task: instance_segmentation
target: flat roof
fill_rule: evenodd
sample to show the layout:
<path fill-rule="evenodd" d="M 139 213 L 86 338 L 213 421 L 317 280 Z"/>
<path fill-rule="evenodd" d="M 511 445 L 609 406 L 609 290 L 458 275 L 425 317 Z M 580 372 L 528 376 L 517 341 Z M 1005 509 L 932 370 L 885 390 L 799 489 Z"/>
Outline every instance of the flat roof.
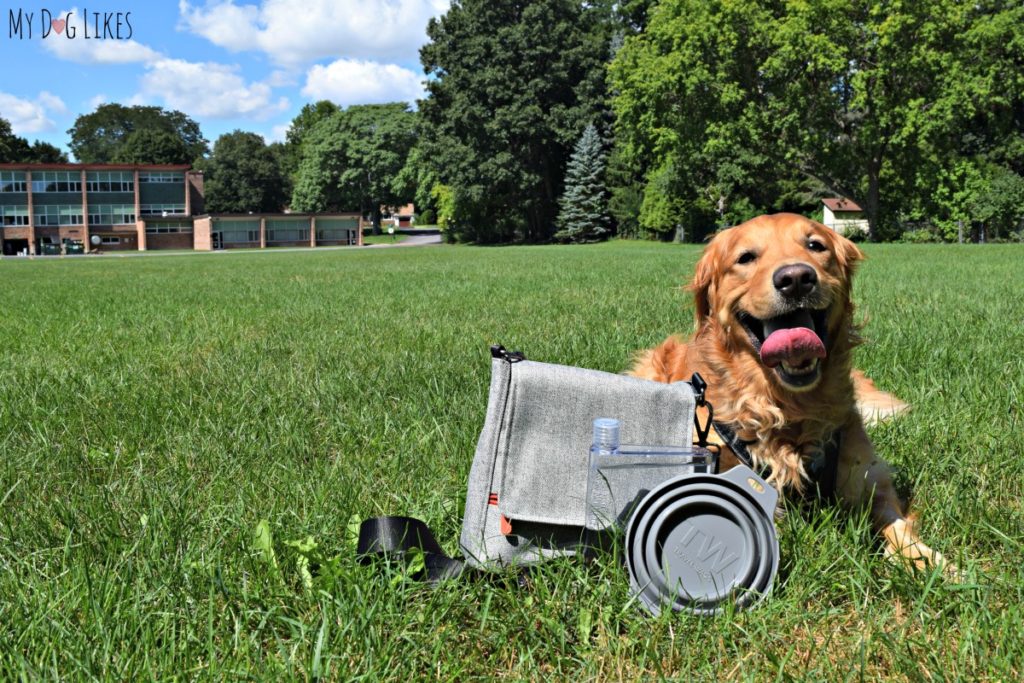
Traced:
<path fill-rule="evenodd" d="M 132 170 L 153 170 L 186 171 L 192 168 L 190 164 L 93 164 L 71 163 L 0 163 L 0 170 Z"/>
<path fill-rule="evenodd" d="M 294 213 L 261 213 L 257 212 L 247 213 L 218 213 L 198 214 L 193 216 L 193 218 L 294 218 L 329 217 L 359 217 L 361 213 L 357 212 L 330 212 Z"/>

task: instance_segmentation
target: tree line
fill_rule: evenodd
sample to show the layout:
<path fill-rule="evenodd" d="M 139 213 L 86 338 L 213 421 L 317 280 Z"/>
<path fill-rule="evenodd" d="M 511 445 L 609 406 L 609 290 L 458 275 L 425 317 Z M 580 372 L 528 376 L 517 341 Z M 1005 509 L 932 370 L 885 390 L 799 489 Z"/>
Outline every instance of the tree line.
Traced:
<path fill-rule="evenodd" d="M 194 121 L 180 112 L 107 104 L 75 121 L 68 146 L 79 162 L 192 163 L 205 174 L 210 211 L 359 210 L 380 225 L 382 207 L 415 201 L 421 222 L 437 222 L 451 241 L 498 243 L 601 240 L 613 235 L 692 242 L 759 213 L 787 210 L 815 216 L 823 196 L 847 196 L 865 209 L 870 239 L 951 240 L 964 233 L 977 240 L 1020 237 L 1024 207 L 1024 5 L 1006 0 L 920 0 L 914 3 L 850 3 L 837 0 L 590 0 L 455 0 L 444 15 L 430 21 L 421 57 L 427 92 L 415 110 L 402 103 L 340 107 L 325 101 L 307 104 L 293 121 L 285 141 L 269 144 L 253 132 L 235 131 L 218 138 L 211 149 Z M 10 140 L 0 123 L 0 158 L 57 152 Z"/>

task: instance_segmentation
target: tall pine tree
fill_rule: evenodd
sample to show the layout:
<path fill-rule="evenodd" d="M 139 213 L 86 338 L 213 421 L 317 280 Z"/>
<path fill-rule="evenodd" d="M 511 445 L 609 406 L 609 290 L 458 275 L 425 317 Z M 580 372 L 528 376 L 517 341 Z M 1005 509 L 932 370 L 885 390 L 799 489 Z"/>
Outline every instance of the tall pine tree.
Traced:
<path fill-rule="evenodd" d="M 608 204 L 605 183 L 605 155 L 601 139 L 594 124 L 589 124 L 576 144 L 567 168 L 565 180 L 565 190 L 559 202 L 560 208 L 557 222 L 559 230 L 554 236 L 556 240 L 566 242 L 592 242 L 605 239 L 611 235 L 611 223 L 607 210 Z"/>
<path fill-rule="evenodd" d="M 554 230 L 565 167 L 578 131 L 603 110 L 606 99 L 604 76 L 609 53 L 608 2 L 582 3 L 572 0 L 454 0 L 445 15 L 427 24 L 429 43 L 421 49 L 421 60 L 426 73 L 428 97 L 419 103 L 424 159 L 431 165 L 437 183 L 450 189 L 450 209 L 446 232 L 451 240 L 482 243 L 549 241 Z"/>

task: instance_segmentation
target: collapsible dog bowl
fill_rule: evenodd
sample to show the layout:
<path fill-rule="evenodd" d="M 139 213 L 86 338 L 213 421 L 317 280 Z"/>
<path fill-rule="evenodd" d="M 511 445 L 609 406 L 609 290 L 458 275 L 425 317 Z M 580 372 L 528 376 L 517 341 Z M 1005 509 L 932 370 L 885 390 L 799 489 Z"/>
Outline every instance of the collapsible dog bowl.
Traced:
<path fill-rule="evenodd" d="M 632 591 L 650 612 L 657 616 L 663 608 L 702 614 L 715 614 L 730 604 L 741 610 L 753 606 L 770 592 L 778 568 L 779 548 L 773 521 L 778 495 L 774 488 L 745 466 L 738 466 L 721 475 L 705 474 L 685 474 L 666 481 L 648 493 L 635 508 L 626 528 L 626 559 Z"/>

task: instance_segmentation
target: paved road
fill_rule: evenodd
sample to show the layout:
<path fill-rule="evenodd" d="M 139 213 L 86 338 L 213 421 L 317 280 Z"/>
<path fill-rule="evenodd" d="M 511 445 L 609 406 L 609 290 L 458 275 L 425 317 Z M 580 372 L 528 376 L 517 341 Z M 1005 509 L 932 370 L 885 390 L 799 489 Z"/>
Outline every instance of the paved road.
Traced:
<path fill-rule="evenodd" d="M 305 247 L 276 247 L 264 249 L 231 249 L 212 251 L 177 251 L 163 252 L 159 250 L 141 252 L 137 251 L 109 252 L 98 254 L 89 254 L 65 256 L 58 255 L 16 256 L 1 256 L 2 260 L 61 259 L 128 258 L 154 256 L 224 255 L 229 254 L 260 254 L 338 250 L 393 248 L 439 245 L 443 242 L 438 233 L 429 235 L 411 235 L 405 240 L 401 242 L 367 245 L 363 247 L 353 246 L 325 246 L 313 248 Z"/>
<path fill-rule="evenodd" d="M 403 242 L 388 243 L 384 243 L 372 245 L 368 245 L 368 248 L 393 247 L 405 247 L 420 246 L 437 245 L 442 243 L 441 234 L 430 234 L 428 235 L 409 235 Z"/>

